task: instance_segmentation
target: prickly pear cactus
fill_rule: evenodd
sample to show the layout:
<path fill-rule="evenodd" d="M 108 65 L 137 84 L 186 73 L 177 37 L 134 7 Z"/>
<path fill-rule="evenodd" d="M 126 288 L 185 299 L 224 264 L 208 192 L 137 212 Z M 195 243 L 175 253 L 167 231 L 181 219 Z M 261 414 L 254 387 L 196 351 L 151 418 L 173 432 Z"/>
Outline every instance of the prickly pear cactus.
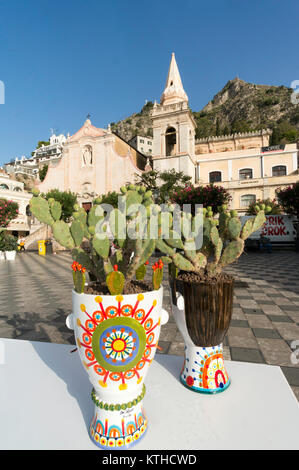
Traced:
<path fill-rule="evenodd" d="M 66 223 L 61 216 L 62 211 L 60 203 L 52 199 L 47 200 L 39 194 L 39 190 L 32 190 L 33 196 L 30 202 L 31 213 L 41 222 L 51 226 L 54 238 L 63 246 L 71 251 L 73 259 L 86 268 L 92 278 L 97 280 L 101 283 L 106 282 L 106 277 L 111 273 L 112 275 L 107 278 L 107 282 L 110 292 L 116 292 L 121 293 L 124 286 L 123 276 L 127 282 L 134 280 L 137 270 L 140 277 L 144 268 L 139 268 L 150 258 L 156 247 L 156 234 L 152 235 L 150 229 L 152 218 L 159 212 L 159 208 L 154 204 L 151 191 L 147 191 L 145 187 L 139 185 L 129 184 L 121 188 L 119 195 L 120 205 L 117 209 L 113 209 L 109 214 L 105 213 L 101 206 L 102 198 L 97 196 L 88 215 L 79 205 L 75 204 L 71 223 Z M 165 221 L 165 216 L 160 216 L 159 230 Z M 113 268 L 117 264 L 119 269 L 116 273 Z"/>
<path fill-rule="evenodd" d="M 86 268 L 81 266 L 82 265 L 75 261 L 74 261 L 72 265 L 73 273 L 73 279 L 75 291 L 78 293 L 83 293 L 85 284 L 85 274 Z"/>
<path fill-rule="evenodd" d="M 161 259 L 152 266 L 153 272 L 152 276 L 153 286 L 155 290 L 158 290 L 160 288 L 163 278 L 163 263 Z"/>
<path fill-rule="evenodd" d="M 139 280 L 143 280 L 146 274 L 146 265 L 150 264 L 149 263 L 147 260 L 146 263 L 140 265 L 138 269 L 136 271 L 136 279 Z"/>
<path fill-rule="evenodd" d="M 182 214 L 182 234 L 179 240 L 175 240 L 164 238 L 162 232 L 156 244 L 157 248 L 165 254 L 167 261 L 171 267 L 169 271 L 171 277 L 177 277 L 177 270 L 205 273 L 209 276 L 221 272 L 222 268 L 238 259 L 244 250 L 245 240 L 255 231 L 262 227 L 266 219 L 263 210 L 260 210 L 257 215 L 246 221 L 243 227 L 236 210 L 229 211 L 226 206 L 222 206 L 219 210 L 219 219 L 214 218 L 213 212 L 209 208 L 203 209 L 202 214 L 198 213 L 188 218 L 185 214 Z M 203 218 L 199 221 L 195 219 L 199 217 Z M 199 227 L 196 231 L 195 227 Z"/>
<path fill-rule="evenodd" d="M 116 264 L 114 267 L 114 271 L 110 272 L 106 277 L 106 283 L 108 288 L 111 295 L 117 295 L 122 293 L 124 286 L 125 282 L 125 278 L 123 274 L 122 273 L 118 271 L 118 267 Z"/>

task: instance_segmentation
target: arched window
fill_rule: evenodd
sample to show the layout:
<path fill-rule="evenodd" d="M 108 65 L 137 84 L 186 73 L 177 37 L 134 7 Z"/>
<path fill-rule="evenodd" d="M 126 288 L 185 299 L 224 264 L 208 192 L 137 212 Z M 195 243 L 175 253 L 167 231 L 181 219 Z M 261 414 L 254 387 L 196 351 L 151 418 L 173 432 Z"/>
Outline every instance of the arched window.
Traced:
<path fill-rule="evenodd" d="M 22 188 L 21 188 L 17 186 L 13 188 L 13 191 L 20 192 L 22 192 Z"/>
<path fill-rule="evenodd" d="M 209 173 L 209 181 L 210 183 L 221 182 L 221 171 L 214 171 Z"/>
<path fill-rule="evenodd" d="M 246 208 L 252 203 L 256 201 L 256 196 L 253 194 L 249 194 L 241 196 L 241 208 Z"/>
<path fill-rule="evenodd" d="M 0 183 L 0 189 L 9 190 L 9 188 L 6 184 L 2 183 L 1 185 Z"/>
<path fill-rule="evenodd" d="M 272 167 L 272 176 L 283 176 L 287 174 L 286 170 L 286 166 L 284 165 L 280 165 Z"/>
<path fill-rule="evenodd" d="M 251 179 L 253 178 L 253 170 L 249 168 L 246 168 L 239 170 L 239 178 L 240 180 Z"/>
<path fill-rule="evenodd" d="M 171 156 L 176 154 L 177 152 L 177 145 L 176 132 L 175 128 L 171 127 L 169 127 L 166 131 L 165 137 L 166 151 L 166 156 Z"/>

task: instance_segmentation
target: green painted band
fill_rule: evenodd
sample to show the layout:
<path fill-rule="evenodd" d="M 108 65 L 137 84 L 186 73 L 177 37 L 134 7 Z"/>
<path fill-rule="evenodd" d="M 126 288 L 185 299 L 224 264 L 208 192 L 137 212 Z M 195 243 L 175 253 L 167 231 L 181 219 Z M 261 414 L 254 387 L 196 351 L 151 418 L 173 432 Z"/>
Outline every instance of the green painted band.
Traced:
<path fill-rule="evenodd" d="M 107 411 L 117 411 L 124 410 L 133 406 L 135 406 L 145 397 L 146 388 L 144 384 L 143 385 L 142 393 L 135 399 L 129 402 L 121 404 L 113 404 L 105 403 L 101 401 L 99 401 L 95 393 L 95 392 L 94 388 L 91 393 L 91 397 L 96 406 Z"/>

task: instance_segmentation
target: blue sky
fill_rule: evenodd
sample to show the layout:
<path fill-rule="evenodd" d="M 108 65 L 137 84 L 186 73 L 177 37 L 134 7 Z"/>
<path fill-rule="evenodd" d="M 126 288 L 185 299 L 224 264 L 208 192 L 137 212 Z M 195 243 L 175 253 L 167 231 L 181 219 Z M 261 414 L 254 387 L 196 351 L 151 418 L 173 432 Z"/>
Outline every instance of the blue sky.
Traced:
<path fill-rule="evenodd" d="M 193 110 L 199 110 L 231 79 L 238 76 L 246 81 L 261 84 L 290 86 L 291 82 L 299 78 L 298 34 L 299 4 L 297 0 L 196 0 L 138 0 L 111 0 L 107 2 L 100 0 L 0 0 L 0 79 L 5 85 L 5 104 L 0 104 L 0 165 L 16 156 L 30 155 L 38 140 L 48 140 L 51 127 L 65 133 L 74 133 L 80 128 L 89 112 L 94 125 L 104 127 L 139 111 L 147 100 L 159 99 L 165 84 L 171 53 L 175 52 L 184 87 L 189 97 L 189 104 Z"/>

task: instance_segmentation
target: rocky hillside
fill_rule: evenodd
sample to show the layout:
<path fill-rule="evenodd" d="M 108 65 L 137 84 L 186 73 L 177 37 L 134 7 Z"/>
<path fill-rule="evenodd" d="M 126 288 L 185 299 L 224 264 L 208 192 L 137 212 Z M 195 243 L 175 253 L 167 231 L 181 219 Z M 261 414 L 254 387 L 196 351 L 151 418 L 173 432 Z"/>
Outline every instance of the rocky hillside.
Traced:
<path fill-rule="evenodd" d="M 111 127 L 112 131 L 118 133 L 121 137 L 127 141 L 136 135 L 147 136 L 152 136 L 152 122 L 150 116 L 150 111 L 153 106 L 153 102 L 149 101 L 142 108 L 139 113 L 135 113 L 127 118 L 123 120 L 116 123 L 111 123 Z"/>
<path fill-rule="evenodd" d="M 227 83 L 202 110 L 193 112 L 197 124 L 196 137 L 201 138 L 216 135 L 220 135 L 257 130 L 263 128 L 273 128 L 272 144 L 292 142 L 299 140 L 299 104 L 295 105 L 291 103 L 291 96 L 293 89 L 282 86 L 257 85 L 246 82 L 236 77 Z M 112 123 L 112 129 L 121 135 L 127 141 L 136 134 L 143 135 L 152 135 L 151 119 L 149 114 L 153 104 L 149 101 L 139 112 L 117 123 Z"/>

